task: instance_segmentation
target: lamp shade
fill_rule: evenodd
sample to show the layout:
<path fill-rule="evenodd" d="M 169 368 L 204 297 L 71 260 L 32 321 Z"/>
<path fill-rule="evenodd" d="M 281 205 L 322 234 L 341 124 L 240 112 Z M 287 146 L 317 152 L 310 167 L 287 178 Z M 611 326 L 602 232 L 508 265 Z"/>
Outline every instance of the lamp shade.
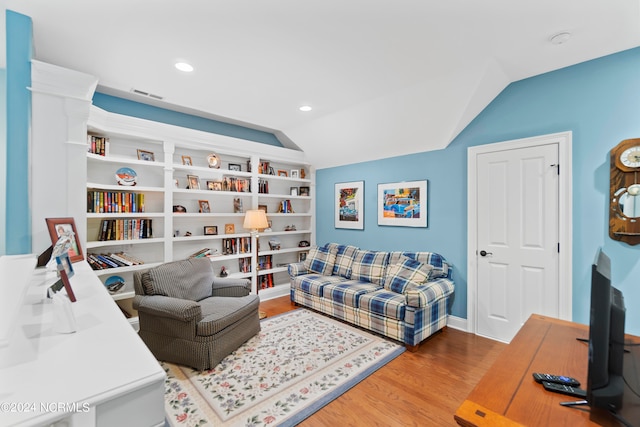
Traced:
<path fill-rule="evenodd" d="M 266 215 L 266 214 L 263 210 L 257 209 L 259 210 L 247 210 L 245 214 L 243 226 L 245 229 L 249 229 L 253 230 L 262 229 L 269 227 L 268 221 Z"/>

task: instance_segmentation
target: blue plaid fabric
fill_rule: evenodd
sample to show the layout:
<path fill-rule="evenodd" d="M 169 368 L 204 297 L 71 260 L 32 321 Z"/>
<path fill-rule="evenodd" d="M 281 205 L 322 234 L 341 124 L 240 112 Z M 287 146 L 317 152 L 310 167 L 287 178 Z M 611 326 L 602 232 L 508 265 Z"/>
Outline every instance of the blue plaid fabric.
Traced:
<path fill-rule="evenodd" d="M 306 293 L 319 296 L 324 296 L 323 288 L 327 285 L 344 283 L 344 278 L 337 276 L 326 276 L 315 274 L 307 274 L 292 278 L 292 287 L 299 289 Z"/>
<path fill-rule="evenodd" d="M 357 250 L 354 257 L 351 268 L 351 279 L 356 280 L 373 283 L 374 284 L 383 285 L 384 279 L 389 253 L 387 252 L 380 252 L 361 250 Z"/>
<path fill-rule="evenodd" d="M 399 252 L 395 251 L 390 253 L 389 262 L 390 265 L 398 263 L 403 255 L 404 256 L 416 260 L 425 264 L 429 264 L 434 266 L 430 275 L 429 280 L 441 277 L 446 277 L 451 279 L 452 270 L 449 265 L 441 255 L 433 252 Z"/>
<path fill-rule="evenodd" d="M 433 268 L 430 264 L 425 264 L 410 258 L 402 256 L 399 263 L 392 264 L 388 264 L 384 284 L 385 288 L 395 292 L 403 294 L 409 289 L 412 289 L 421 284 L 427 281 Z"/>
<path fill-rule="evenodd" d="M 335 302 L 353 307 L 358 307 L 358 299 L 362 296 L 380 289 L 380 287 L 370 283 L 360 282 L 352 280 L 346 280 L 342 279 L 339 283 L 329 284 L 323 287 L 323 297 L 328 298 L 333 302 Z"/>
<path fill-rule="evenodd" d="M 322 247 L 315 247 L 310 250 L 306 260 L 304 261 L 304 265 L 309 271 L 323 275 L 331 275 L 335 262 L 336 257 L 335 255 L 335 251 Z"/>
<path fill-rule="evenodd" d="M 354 257 L 358 247 L 349 245 L 339 245 L 335 243 L 327 243 L 324 247 L 331 250 L 335 250 L 336 258 L 332 274 L 335 275 L 341 276 L 348 279 L 351 278 L 351 268 Z"/>
<path fill-rule="evenodd" d="M 399 320 L 404 320 L 405 316 L 406 300 L 404 295 L 384 289 L 373 292 L 361 296 L 359 306 L 362 309 L 386 317 Z"/>
<path fill-rule="evenodd" d="M 406 295 L 407 304 L 414 307 L 426 307 L 431 304 L 442 299 L 446 299 L 453 292 L 454 288 L 453 282 L 446 278 L 439 278 L 428 282 L 420 286 L 407 290 Z"/>

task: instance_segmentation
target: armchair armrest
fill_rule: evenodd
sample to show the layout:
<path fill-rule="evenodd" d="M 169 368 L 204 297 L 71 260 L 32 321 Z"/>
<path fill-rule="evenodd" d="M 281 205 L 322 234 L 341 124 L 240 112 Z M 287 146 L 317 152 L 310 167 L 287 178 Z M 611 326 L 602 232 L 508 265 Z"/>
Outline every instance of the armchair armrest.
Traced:
<path fill-rule="evenodd" d="M 199 304 L 194 301 L 169 297 L 160 295 L 146 296 L 142 296 L 136 295 L 134 298 L 133 307 L 139 311 L 150 315 L 169 318 L 187 322 L 194 319 L 199 320 L 201 316 L 201 308 Z"/>
<path fill-rule="evenodd" d="M 447 297 L 454 291 L 454 284 L 449 278 L 439 278 L 432 281 L 427 282 L 421 285 L 407 291 L 406 292 L 407 305 L 419 308 L 426 307 L 439 300 Z"/>
<path fill-rule="evenodd" d="M 297 263 L 292 263 L 288 264 L 288 274 L 289 274 L 291 278 L 293 278 L 297 276 L 307 274 L 311 272 L 304 266 L 304 262 L 295 262 Z"/>
<path fill-rule="evenodd" d="M 246 296 L 250 294 L 251 290 L 251 283 L 249 279 L 235 278 L 223 278 L 215 277 L 212 286 L 212 296 L 237 297 Z"/>

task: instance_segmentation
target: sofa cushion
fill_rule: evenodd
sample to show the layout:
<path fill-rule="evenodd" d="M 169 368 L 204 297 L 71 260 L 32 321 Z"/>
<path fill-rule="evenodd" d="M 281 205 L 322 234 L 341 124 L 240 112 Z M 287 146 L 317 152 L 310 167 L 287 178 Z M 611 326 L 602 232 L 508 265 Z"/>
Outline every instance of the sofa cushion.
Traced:
<path fill-rule="evenodd" d="M 324 286 L 323 291 L 323 297 L 330 300 L 331 302 L 353 307 L 358 309 L 358 299 L 364 294 L 370 293 L 380 289 L 380 286 L 377 286 L 371 283 L 362 282 L 353 280 L 346 280 L 342 279 L 341 282 Z"/>
<path fill-rule="evenodd" d="M 430 264 L 425 264 L 416 260 L 412 259 L 408 257 L 402 256 L 398 262 L 388 265 L 384 282 L 385 288 L 398 293 L 404 293 L 409 289 L 411 289 L 427 281 L 433 268 Z"/>
<path fill-rule="evenodd" d="M 429 264 L 433 266 L 429 279 L 430 280 L 441 277 L 449 277 L 450 271 L 450 267 L 448 264 L 440 254 L 431 252 L 401 252 L 395 251 L 390 253 L 389 264 L 396 264 L 401 258 L 403 256 L 419 261 L 425 264 Z"/>
<path fill-rule="evenodd" d="M 311 272 L 317 273 L 321 275 L 331 275 L 333 270 L 336 258 L 335 251 L 324 247 L 313 247 L 309 252 L 308 256 L 304 262 L 304 266 Z"/>
<path fill-rule="evenodd" d="M 382 289 L 361 295 L 359 301 L 359 306 L 360 310 L 366 311 L 377 314 L 385 318 L 389 318 L 403 321 L 405 317 L 406 307 L 406 299 L 405 295 L 394 292 L 385 289 Z"/>
<path fill-rule="evenodd" d="M 351 277 L 351 268 L 354 257 L 358 247 L 349 245 L 339 245 L 335 243 L 329 243 L 324 246 L 331 249 L 334 249 L 336 252 L 336 261 L 333 270 L 332 274 L 334 275 L 341 276 L 347 279 Z"/>
<path fill-rule="evenodd" d="M 323 296 L 323 289 L 326 285 L 344 282 L 344 278 L 337 276 L 324 276 L 316 274 L 308 274 L 294 277 L 291 282 L 292 289 L 298 289 L 309 294 L 321 297 Z"/>
<path fill-rule="evenodd" d="M 375 284 L 382 285 L 384 281 L 384 277 L 388 259 L 388 252 L 381 252 L 362 250 L 357 250 L 354 257 L 351 268 L 351 272 L 350 279 L 368 282 Z"/>
<path fill-rule="evenodd" d="M 144 285 L 146 290 L 151 290 L 151 295 L 162 295 L 182 299 L 186 299 L 194 301 L 198 301 L 211 296 L 214 273 L 211 261 L 207 257 L 201 258 L 188 259 L 166 263 L 150 269 L 148 275 L 149 282 Z"/>

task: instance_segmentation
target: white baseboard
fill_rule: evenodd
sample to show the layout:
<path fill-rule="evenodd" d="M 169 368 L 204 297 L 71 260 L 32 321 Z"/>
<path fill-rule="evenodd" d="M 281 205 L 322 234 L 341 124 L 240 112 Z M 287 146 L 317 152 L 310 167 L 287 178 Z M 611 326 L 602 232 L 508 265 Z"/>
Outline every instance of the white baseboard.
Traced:
<path fill-rule="evenodd" d="M 467 319 L 449 315 L 447 319 L 447 326 L 452 328 L 466 332 L 468 332 L 468 324 Z"/>

